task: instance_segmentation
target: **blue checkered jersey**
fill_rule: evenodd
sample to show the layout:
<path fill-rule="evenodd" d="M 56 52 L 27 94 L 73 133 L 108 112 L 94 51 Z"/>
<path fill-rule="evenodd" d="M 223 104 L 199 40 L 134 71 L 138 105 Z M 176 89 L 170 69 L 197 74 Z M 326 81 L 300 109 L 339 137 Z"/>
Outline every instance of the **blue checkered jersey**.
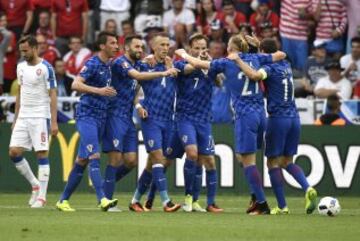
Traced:
<path fill-rule="evenodd" d="M 283 60 L 272 64 L 266 65 L 262 67 L 267 73 L 267 79 L 265 80 L 267 103 L 267 110 L 270 116 L 283 117 L 298 117 L 298 114 L 294 98 L 294 88 L 293 77 L 291 67 L 287 61 Z"/>
<path fill-rule="evenodd" d="M 174 104 L 176 92 L 176 78 L 167 76 L 169 77 L 164 77 L 156 78 L 152 80 L 148 80 L 142 81 L 140 83 L 144 92 L 144 99 L 141 103 L 143 107 L 147 110 L 149 118 L 154 120 L 165 121 L 172 120 L 174 115 Z M 147 64 L 142 63 L 140 66 L 140 71 L 155 72 L 160 71 L 158 72 L 166 71 L 166 66 L 162 63 L 157 63 L 153 68 Z"/>
<path fill-rule="evenodd" d="M 128 72 L 136 67 L 137 63 L 133 66 L 130 60 L 124 55 L 113 61 L 111 69 L 112 73 L 112 84 L 117 92 L 117 96 L 112 98 L 111 101 L 109 110 L 108 114 L 120 117 L 128 118 L 132 118 L 133 108 L 133 103 L 136 93 L 136 89 L 137 81 L 132 78 L 128 75 Z"/>
<path fill-rule="evenodd" d="M 103 87 L 110 86 L 111 82 L 111 73 L 110 64 L 102 62 L 98 56 L 93 56 L 86 62 L 84 66 L 79 75 L 85 79 L 85 84 L 95 87 Z M 81 95 L 80 100 L 76 110 L 76 117 L 79 118 L 94 117 L 100 119 L 106 118 L 107 114 L 107 110 L 109 106 L 110 101 L 110 97 L 102 96 L 94 94 L 85 93 Z"/>
<path fill-rule="evenodd" d="M 182 60 L 174 63 L 175 68 L 179 69 L 181 71 L 177 78 L 177 86 L 176 115 L 178 119 L 185 119 L 197 122 L 210 122 L 212 119 L 212 112 L 211 110 L 212 104 L 211 100 L 212 96 L 213 87 L 215 83 L 216 74 L 212 71 L 206 71 L 197 69 L 188 75 L 184 75 L 184 69 L 187 63 L 186 61 Z"/>
<path fill-rule="evenodd" d="M 233 107 L 235 111 L 235 117 L 256 111 L 256 112 L 260 112 L 264 111 L 263 91 L 261 89 L 258 82 L 250 80 L 241 70 L 235 62 L 225 58 L 212 60 L 210 65 L 210 69 L 216 73 L 224 73 L 225 77 L 225 82 L 226 88 L 230 90 L 231 94 Z M 263 64 L 267 64 L 272 63 L 272 59 L 271 55 L 257 54 L 244 54 L 240 53 L 239 55 L 241 59 L 255 69 L 259 69 Z"/>

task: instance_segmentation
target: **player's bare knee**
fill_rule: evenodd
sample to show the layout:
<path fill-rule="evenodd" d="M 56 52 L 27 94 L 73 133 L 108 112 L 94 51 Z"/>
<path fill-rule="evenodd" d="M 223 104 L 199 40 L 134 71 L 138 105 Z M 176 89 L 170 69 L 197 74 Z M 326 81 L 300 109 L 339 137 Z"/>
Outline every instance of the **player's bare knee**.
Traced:
<path fill-rule="evenodd" d="M 95 154 L 90 155 L 88 159 L 89 159 L 89 160 L 100 159 L 100 153 L 93 153 Z"/>
<path fill-rule="evenodd" d="M 108 164 L 114 167 L 116 167 L 120 166 L 121 162 L 122 156 L 120 152 L 109 152 L 108 155 Z"/>
<path fill-rule="evenodd" d="M 280 165 L 282 168 L 286 168 L 289 164 L 293 162 L 293 161 L 292 157 L 286 157 L 282 158 L 282 159 L 280 163 Z"/>
<path fill-rule="evenodd" d="M 186 148 L 186 156 L 188 160 L 197 161 L 199 159 L 198 152 L 196 147 L 188 147 L 190 148 Z"/>
<path fill-rule="evenodd" d="M 77 157 L 76 162 L 78 164 L 81 166 L 86 166 L 87 165 L 89 160 L 84 158 Z"/>
<path fill-rule="evenodd" d="M 206 170 L 212 170 L 216 169 L 216 165 L 214 156 L 200 156 L 199 159 L 200 160 L 198 164 L 202 165 L 203 164 L 205 166 Z"/>
<path fill-rule="evenodd" d="M 279 165 L 277 161 L 275 160 L 277 159 L 273 159 L 269 158 L 267 161 L 267 165 L 268 169 L 279 167 Z"/>
<path fill-rule="evenodd" d="M 168 159 L 166 159 L 165 162 L 164 167 L 169 167 L 174 160 Z"/>
<path fill-rule="evenodd" d="M 39 151 L 35 153 L 37 154 L 36 155 L 37 159 L 46 158 L 48 157 L 48 151 Z"/>
<path fill-rule="evenodd" d="M 124 164 L 129 168 L 133 168 L 137 166 L 138 165 L 138 161 L 137 160 L 136 155 L 134 155 L 130 156 L 124 157 Z"/>
<path fill-rule="evenodd" d="M 256 163 L 256 157 L 255 153 L 250 153 L 252 154 L 242 154 L 240 155 L 239 153 L 239 159 L 241 162 L 243 166 L 243 167 L 247 167 L 253 165 L 257 164 Z"/>
<path fill-rule="evenodd" d="M 14 147 L 10 147 L 9 150 L 9 154 L 10 158 L 12 158 L 20 156 L 24 153 L 23 152 L 21 148 Z"/>
<path fill-rule="evenodd" d="M 162 152 L 162 150 L 156 150 L 149 153 L 149 158 L 152 163 L 160 163 L 162 160 L 163 162 L 164 156 Z"/>

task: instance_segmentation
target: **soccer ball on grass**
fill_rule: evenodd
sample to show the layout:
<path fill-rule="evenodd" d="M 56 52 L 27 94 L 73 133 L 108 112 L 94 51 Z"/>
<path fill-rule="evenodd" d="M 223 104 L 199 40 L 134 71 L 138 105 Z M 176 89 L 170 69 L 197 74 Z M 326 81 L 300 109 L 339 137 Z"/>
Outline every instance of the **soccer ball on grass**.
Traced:
<path fill-rule="evenodd" d="M 320 215 L 334 216 L 338 214 L 340 214 L 339 213 L 341 209 L 339 202 L 336 198 L 327 196 L 328 197 L 323 197 L 320 201 L 318 205 L 318 211 Z"/>

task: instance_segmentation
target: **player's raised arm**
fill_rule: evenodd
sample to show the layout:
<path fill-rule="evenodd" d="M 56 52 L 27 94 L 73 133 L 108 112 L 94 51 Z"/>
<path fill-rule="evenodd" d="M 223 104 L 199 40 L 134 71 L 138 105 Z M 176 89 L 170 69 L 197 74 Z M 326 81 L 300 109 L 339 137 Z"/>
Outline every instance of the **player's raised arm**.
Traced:
<path fill-rule="evenodd" d="M 286 53 L 278 50 L 279 51 L 274 52 L 276 53 L 271 54 L 272 58 L 273 63 L 274 62 L 277 62 L 281 60 L 283 60 L 287 57 Z"/>
<path fill-rule="evenodd" d="M 175 55 L 176 54 L 181 57 L 187 61 L 193 66 L 196 68 L 204 69 L 208 69 L 210 68 L 210 64 L 211 62 L 207 60 L 202 60 L 192 56 L 188 54 L 187 53 L 184 49 L 179 49 L 175 51 Z"/>
<path fill-rule="evenodd" d="M 237 53 L 232 53 L 228 55 L 227 58 L 236 62 L 236 63 L 244 73 L 245 75 L 249 77 L 249 79 L 256 81 L 258 81 L 266 79 L 267 75 L 266 71 L 265 71 L 262 69 L 258 70 L 258 71 L 254 69 L 242 60 L 241 59 Z"/>
<path fill-rule="evenodd" d="M 74 80 L 72 84 L 71 89 L 81 93 L 86 93 L 98 95 L 107 96 L 116 96 L 117 92 L 116 91 L 113 87 L 108 86 L 100 88 L 91 86 L 86 84 L 84 78 L 80 76 L 77 76 Z"/>
<path fill-rule="evenodd" d="M 178 72 L 179 71 L 175 68 L 170 68 L 165 71 L 161 72 L 140 72 L 135 69 L 132 69 L 128 71 L 129 76 L 139 81 L 154 80 L 152 79 L 163 77 L 172 76 L 176 76 Z"/>

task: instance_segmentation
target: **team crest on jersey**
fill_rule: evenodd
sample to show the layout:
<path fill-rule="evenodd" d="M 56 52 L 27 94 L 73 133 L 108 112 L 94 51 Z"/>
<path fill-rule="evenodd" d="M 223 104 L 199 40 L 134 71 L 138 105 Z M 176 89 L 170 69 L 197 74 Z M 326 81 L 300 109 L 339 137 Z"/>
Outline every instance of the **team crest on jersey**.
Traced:
<path fill-rule="evenodd" d="M 87 150 L 90 152 L 94 151 L 93 150 L 93 146 L 94 145 L 90 144 L 86 146 Z"/>
<path fill-rule="evenodd" d="M 42 70 L 41 69 L 37 69 L 36 72 L 37 75 L 40 76 L 42 72 Z"/>
<path fill-rule="evenodd" d="M 166 150 L 167 155 L 171 155 L 173 151 L 174 150 L 170 147 L 169 146 Z"/>
<path fill-rule="evenodd" d="M 183 135 L 182 138 L 183 143 L 187 143 L 188 137 L 187 135 Z"/>
<path fill-rule="evenodd" d="M 124 61 L 125 62 L 121 62 L 123 63 L 121 64 L 123 68 L 129 68 L 129 66 L 128 62 Z"/>
<path fill-rule="evenodd" d="M 154 140 L 150 139 L 148 142 L 149 147 L 151 147 L 151 149 L 154 145 Z"/>
<path fill-rule="evenodd" d="M 113 143 L 114 147 L 118 147 L 119 143 L 119 140 L 117 139 L 113 139 Z"/>

